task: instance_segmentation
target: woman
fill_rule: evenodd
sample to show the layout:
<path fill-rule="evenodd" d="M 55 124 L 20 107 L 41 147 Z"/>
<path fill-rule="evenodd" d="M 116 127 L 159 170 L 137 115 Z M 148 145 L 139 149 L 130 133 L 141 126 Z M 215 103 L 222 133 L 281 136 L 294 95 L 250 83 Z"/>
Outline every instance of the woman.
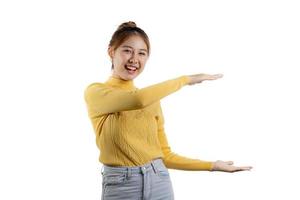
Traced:
<path fill-rule="evenodd" d="M 220 74 L 212 75 L 205 74 L 185 75 L 140 89 L 136 88 L 133 81 L 143 70 L 148 59 L 150 51 L 150 44 L 147 34 L 133 22 L 127 22 L 120 25 L 112 37 L 107 50 L 112 62 L 112 74 L 105 83 L 93 83 L 88 86 L 85 91 L 85 100 L 87 104 L 88 113 L 95 131 L 96 137 L 96 143 L 100 151 L 99 161 L 103 163 L 102 174 L 102 199 L 109 200 L 129 199 L 131 200 L 144 199 L 148 200 L 163 199 L 165 200 L 174 199 L 173 191 L 168 169 L 191 170 L 202 170 L 232 172 L 246 170 L 250 170 L 252 167 L 235 167 L 231 161 L 226 162 L 222 161 L 210 162 L 197 159 L 193 159 L 181 156 L 171 151 L 164 130 L 164 121 L 163 114 L 161 109 L 160 100 L 170 94 L 175 92 L 186 85 L 192 85 L 208 80 L 215 80 L 223 77 Z"/>

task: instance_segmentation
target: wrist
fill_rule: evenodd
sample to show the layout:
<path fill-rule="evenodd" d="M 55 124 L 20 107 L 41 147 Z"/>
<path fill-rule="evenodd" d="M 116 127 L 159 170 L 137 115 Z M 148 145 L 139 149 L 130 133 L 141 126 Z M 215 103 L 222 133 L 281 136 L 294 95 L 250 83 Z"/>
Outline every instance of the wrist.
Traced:
<path fill-rule="evenodd" d="M 184 80 L 186 85 L 190 85 L 191 83 L 191 77 L 188 75 L 184 75 L 183 78 L 184 76 Z"/>
<path fill-rule="evenodd" d="M 218 171 L 219 170 L 218 166 L 218 162 L 216 161 L 214 162 L 212 162 L 212 166 L 211 171 Z"/>

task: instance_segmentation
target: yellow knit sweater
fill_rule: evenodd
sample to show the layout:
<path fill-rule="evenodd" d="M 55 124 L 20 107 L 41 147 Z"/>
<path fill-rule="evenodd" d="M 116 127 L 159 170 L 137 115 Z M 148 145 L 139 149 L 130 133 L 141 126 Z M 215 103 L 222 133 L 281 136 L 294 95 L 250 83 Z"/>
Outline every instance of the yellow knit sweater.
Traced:
<path fill-rule="evenodd" d="M 178 90 L 188 83 L 188 76 L 182 76 L 140 89 L 136 88 L 132 80 L 126 81 L 112 76 L 111 75 L 105 83 L 93 83 L 87 86 L 84 92 L 84 96 L 88 111 L 89 119 L 90 117 L 96 136 L 96 143 L 100 151 L 99 161 L 104 164 L 115 166 L 136 166 L 145 164 L 155 158 L 161 157 L 167 168 L 186 170 L 212 170 L 212 162 L 204 161 L 197 159 L 193 159 L 181 156 L 171 151 L 164 129 L 164 121 L 163 114 L 161 109 L 160 100 L 170 94 Z"/>

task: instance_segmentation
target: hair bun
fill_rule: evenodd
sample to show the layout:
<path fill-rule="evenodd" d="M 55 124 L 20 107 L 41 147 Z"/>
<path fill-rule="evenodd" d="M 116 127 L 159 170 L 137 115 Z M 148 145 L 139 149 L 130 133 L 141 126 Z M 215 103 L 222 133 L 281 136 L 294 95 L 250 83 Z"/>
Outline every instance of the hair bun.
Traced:
<path fill-rule="evenodd" d="M 126 28 L 133 28 L 137 27 L 136 23 L 132 21 L 127 21 L 129 22 L 125 22 L 120 25 L 119 24 L 118 30 Z"/>

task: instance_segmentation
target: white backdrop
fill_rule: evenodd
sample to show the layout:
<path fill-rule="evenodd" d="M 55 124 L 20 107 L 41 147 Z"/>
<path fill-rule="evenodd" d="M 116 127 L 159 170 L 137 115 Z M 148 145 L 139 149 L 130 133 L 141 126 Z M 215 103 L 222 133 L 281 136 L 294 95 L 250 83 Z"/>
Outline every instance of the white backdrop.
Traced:
<path fill-rule="evenodd" d="M 110 74 L 110 61 L 106 51 L 110 37 L 120 23 L 131 20 L 146 31 L 150 38 L 152 47 L 151 56 L 142 75 L 134 81 L 139 88 L 186 74 L 201 73 L 223 73 L 224 77 L 219 80 L 186 87 L 162 100 L 166 131 L 172 150 L 180 155 L 207 160 L 233 160 L 238 165 L 251 165 L 255 168 L 251 172 L 228 173 L 217 172 L 170 170 L 175 195 L 178 200 L 193 199 L 229 199 L 233 200 L 262 199 L 299 199 L 298 184 L 300 176 L 299 169 L 300 165 L 298 153 L 300 149 L 297 134 L 299 134 L 299 82 L 298 73 L 300 48 L 300 7 L 296 1 L 287 0 L 217 1 L 97 1 L 88 0 L 82 1 L 59 0 L 45 1 L 25 1 L 9 0 L 0 2 L 0 89 L 1 93 L 0 114 L 1 121 L 0 130 L 0 199 L 6 200 L 17 199 L 48 200 L 59 199 L 100 199 L 101 189 L 100 165 L 93 130 L 87 115 L 83 94 L 85 87 L 92 82 L 104 82 Z"/>

